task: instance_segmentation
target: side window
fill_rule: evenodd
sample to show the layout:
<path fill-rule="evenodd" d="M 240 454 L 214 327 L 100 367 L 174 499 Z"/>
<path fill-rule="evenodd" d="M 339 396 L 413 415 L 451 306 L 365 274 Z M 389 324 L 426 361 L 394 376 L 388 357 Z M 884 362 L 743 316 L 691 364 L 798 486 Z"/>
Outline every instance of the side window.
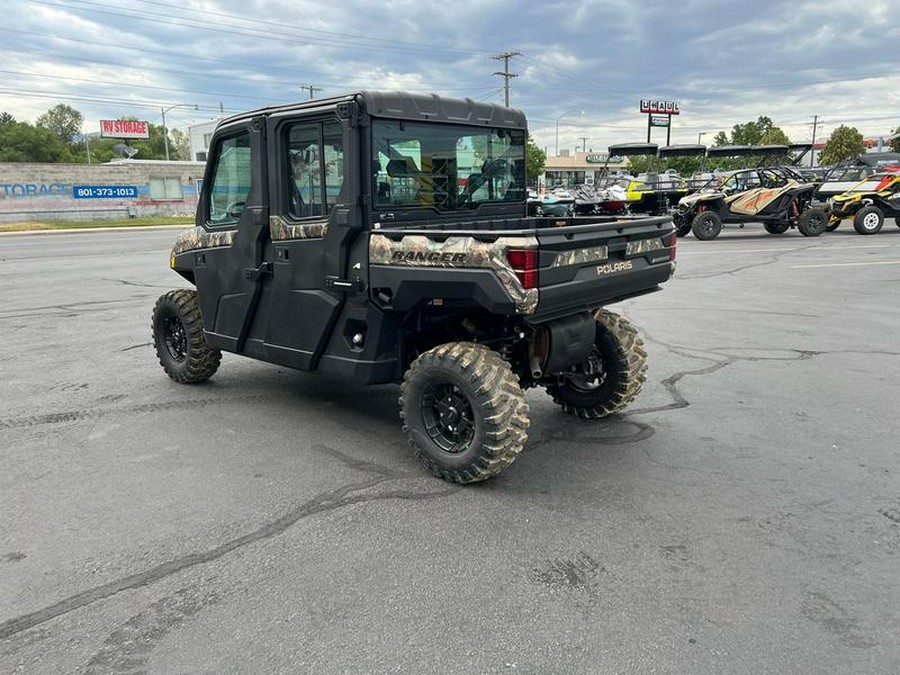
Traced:
<path fill-rule="evenodd" d="M 324 148 L 322 153 L 325 172 L 325 182 L 326 216 L 330 213 L 336 203 L 343 185 L 344 175 L 344 165 L 343 132 L 341 124 L 337 121 L 329 121 L 324 124 L 323 131 Z"/>
<path fill-rule="evenodd" d="M 245 133 L 222 140 L 216 148 L 214 173 L 209 194 L 209 221 L 216 226 L 237 222 L 242 214 L 250 188 L 251 179 L 250 146 L 249 133 Z"/>
<path fill-rule="evenodd" d="M 334 121 L 294 124 L 287 129 L 287 169 L 288 182 L 287 189 L 289 214 L 294 218 L 326 218 L 334 206 L 342 188 L 344 175 L 343 133 L 341 123 Z"/>
<path fill-rule="evenodd" d="M 290 215 L 296 218 L 321 217 L 324 213 L 322 199 L 321 156 L 319 138 L 319 123 L 299 124 L 291 126 L 288 133 L 288 171 L 289 181 L 288 190 Z"/>

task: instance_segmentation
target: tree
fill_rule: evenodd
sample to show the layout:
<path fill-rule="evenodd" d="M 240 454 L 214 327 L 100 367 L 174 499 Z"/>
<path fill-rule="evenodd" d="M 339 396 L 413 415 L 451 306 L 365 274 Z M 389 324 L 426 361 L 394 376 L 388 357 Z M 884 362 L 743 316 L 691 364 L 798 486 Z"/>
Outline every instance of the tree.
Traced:
<path fill-rule="evenodd" d="M 721 130 L 714 138 L 714 146 L 731 145 L 789 144 L 788 138 L 780 128 L 774 125 L 772 119 L 761 114 L 756 121 L 751 121 L 741 124 L 734 125 L 730 136 Z"/>
<path fill-rule="evenodd" d="M 894 130 L 893 135 L 898 137 L 890 141 L 889 145 L 891 150 L 895 152 L 900 152 L 900 125 Z"/>
<path fill-rule="evenodd" d="M 50 130 L 59 140 L 67 144 L 72 142 L 75 137 L 80 135 L 82 130 L 83 117 L 80 112 L 65 104 L 58 104 L 39 117 L 37 121 L 37 126 Z"/>
<path fill-rule="evenodd" d="M 823 148 L 819 158 L 819 163 L 827 165 L 834 164 L 842 160 L 856 158 L 865 152 L 863 137 L 857 128 L 842 125 L 834 130 Z"/>
<path fill-rule="evenodd" d="M 64 143 L 48 129 L 26 123 L 8 122 L 0 125 L 0 161 L 7 162 L 63 162 L 70 161 L 71 157 L 68 145 Z"/>
<path fill-rule="evenodd" d="M 183 160 L 191 160 L 191 156 L 190 139 L 186 133 L 178 129 L 168 129 L 169 133 L 170 155 L 170 159 Z"/>
<path fill-rule="evenodd" d="M 526 141 L 525 156 L 526 176 L 528 180 L 536 181 L 538 176 L 543 173 L 546 160 L 546 153 L 537 146 L 530 136 Z"/>
<path fill-rule="evenodd" d="M 14 116 L 7 112 L 2 112 L 0 115 L 0 127 L 8 126 L 16 123 Z"/>

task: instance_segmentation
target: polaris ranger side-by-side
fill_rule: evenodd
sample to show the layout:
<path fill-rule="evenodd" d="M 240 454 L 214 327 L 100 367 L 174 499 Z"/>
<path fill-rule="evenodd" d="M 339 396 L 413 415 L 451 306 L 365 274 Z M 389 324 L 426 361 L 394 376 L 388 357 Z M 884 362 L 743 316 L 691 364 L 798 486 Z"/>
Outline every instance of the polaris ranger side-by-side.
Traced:
<path fill-rule="evenodd" d="M 492 104 L 399 93 L 364 92 L 250 112 L 221 121 L 213 137 L 194 228 L 176 240 L 170 266 L 197 288 L 169 291 L 158 300 L 152 316 L 153 341 L 161 364 L 173 381 L 202 382 L 218 369 L 222 350 L 306 371 L 320 371 L 357 383 L 400 383 L 400 417 L 414 453 L 439 477 L 462 483 L 487 479 L 509 465 L 523 448 L 529 421 L 524 389 L 542 385 L 566 413 L 586 418 L 600 418 L 625 408 L 641 391 L 647 358 L 636 330 L 626 319 L 603 308 L 608 304 L 658 290 L 674 271 L 675 233 L 669 218 L 526 218 L 525 160 L 526 122 L 522 112 Z"/>

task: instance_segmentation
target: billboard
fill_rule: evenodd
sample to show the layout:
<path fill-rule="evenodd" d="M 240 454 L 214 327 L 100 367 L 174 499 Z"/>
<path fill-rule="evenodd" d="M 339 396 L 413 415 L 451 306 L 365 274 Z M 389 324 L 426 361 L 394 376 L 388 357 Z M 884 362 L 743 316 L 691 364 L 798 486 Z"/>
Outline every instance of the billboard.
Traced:
<path fill-rule="evenodd" d="M 676 115 L 680 114 L 680 110 L 678 102 L 671 101 L 653 100 L 642 99 L 640 102 L 640 112 L 647 114 L 655 114 Z"/>
<path fill-rule="evenodd" d="M 101 120 L 101 137 L 108 138 L 129 138 L 148 139 L 150 135 L 149 132 L 149 122 L 145 121 L 123 120 Z"/>

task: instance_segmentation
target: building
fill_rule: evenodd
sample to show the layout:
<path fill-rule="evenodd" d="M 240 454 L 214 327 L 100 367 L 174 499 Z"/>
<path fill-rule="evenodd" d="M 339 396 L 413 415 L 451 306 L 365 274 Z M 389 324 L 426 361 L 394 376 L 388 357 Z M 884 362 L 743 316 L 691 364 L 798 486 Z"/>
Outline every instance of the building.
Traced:
<path fill-rule="evenodd" d="M 210 143 L 213 133 L 220 120 L 221 119 L 216 119 L 194 125 L 188 126 L 188 135 L 190 146 L 190 156 L 193 161 L 205 162 L 206 161 Z"/>
<path fill-rule="evenodd" d="M 544 172 L 539 179 L 540 188 L 548 188 L 558 185 L 569 187 L 580 184 L 594 184 L 598 182 L 605 171 L 613 172 L 625 169 L 627 165 L 627 158 L 619 157 L 609 157 L 607 152 L 577 152 L 573 155 L 563 154 L 553 157 L 547 157 L 544 168 Z"/>
<path fill-rule="evenodd" d="M 192 215 L 196 212 L 197 198 L 204 174 L 205 162 L 123 159 L 104 164 L 29 163 L 0 163 L 0 222 L 17 222 L 41 219 L 82 220 L 86 221 L 127 216 Z"/>

